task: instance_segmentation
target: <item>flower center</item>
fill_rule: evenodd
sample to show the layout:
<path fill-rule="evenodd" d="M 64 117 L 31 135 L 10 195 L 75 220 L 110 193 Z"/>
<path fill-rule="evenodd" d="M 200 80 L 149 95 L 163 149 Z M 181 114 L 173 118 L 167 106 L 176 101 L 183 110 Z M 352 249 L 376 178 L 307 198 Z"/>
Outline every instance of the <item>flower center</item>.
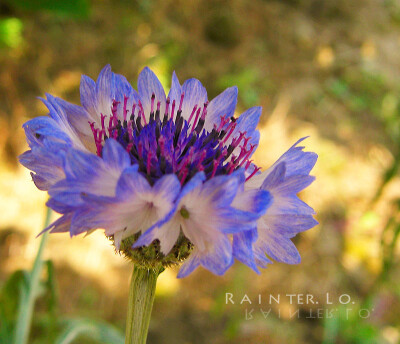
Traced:
<path fill-rule="evenodd" d="M 208 179 L 217 175 L 230 174 L 241 167 L 253 172 L 246 179 L 250 178 L 260 169 L 251 164 L 250 157 L 256 146 L 248 143 L 251 137 L 247 137 L 245 132 L 234 135 L 237 123 L 234 117 L 228 118 L 221 116 L 219 125 L 215 125 L 211 132 L 203 129 L 207 113 L 208 102 L 194 106 L 187 121 L 182 115 L 183 93 L 180 98 L 179 106 L 175 114 L 176 104 L 167 99 L 164 113 L 161 118 L 159 101 L 155 106 L 155 94 L 151 98 L 151 108 L 147 123 L 143 107 L 140 101 L 133 104 L 129 118 L 127 106 L 128 97 L 124 96 L 123 109 L 123 120 L 119 119 L 117 115 L 118 108 L 121 104 L 114 100 L 111 108 L 111 112 L 109 116 L 101 114 L 101 127 L 96 127 L 96 122 L 89 122 L 93 134 L 98 156 L 102 157 L 102 150 L 105 140 L 114 139 L 120 143 L 130 155 L 131 163 L 139 165 L 139 169 L 152 184 L 163 175 L 173 173 L 177 175 L 182 185 L 186 183 L 199 171 L 203 171 Z"/>

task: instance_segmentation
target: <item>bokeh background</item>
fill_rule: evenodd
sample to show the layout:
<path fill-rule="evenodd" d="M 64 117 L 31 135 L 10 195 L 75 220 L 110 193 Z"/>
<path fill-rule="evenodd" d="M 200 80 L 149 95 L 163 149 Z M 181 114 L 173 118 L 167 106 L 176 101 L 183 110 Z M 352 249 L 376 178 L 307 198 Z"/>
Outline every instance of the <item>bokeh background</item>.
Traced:
<path fill-rule="evenodd" d="M 311 136 L 305 141 L 306 149 L 317 152 L 319 159 L 313 173 L 318 179 L 301 195 L 316 211 L 320 225 L 296 237 L 295 242 L 302 256 L 302 263 L 296 267 L 275 263 L 258 275 L 238 262 L 221 278 L 201 269 L 182 280 L 176 280 L 177 269 L 166 271 L 160 277 L 149 335 L 149 343 L 199 344 L 204 343 L 302 344 L 319 343 L 400 343 L 400 267 L 399 246 L 400 222 L 400 0 L 252 0 L 214 1 L 154 0 L 126 1 L 98 0 L 0 0 L 0 290 L 5 291 L 9 277 L 18 269 L 30 269 L 40 241 L 34 238 L 44 225 L 46 194 L 34 188 L 28 171 L 18 164 L 17 156 L 27 149 L 22 126 L 27 119 L 46 114 L 46 109 L 38 98 L 47 92 L 79 104 L 79 85 L 81 73 L 96 78 L 104 64 L 111 63 L 114 72 L 124 74 L 135 87 L 138 74 L 146 64 L 155 71 L 166 88 L 170 86 L 170 75 L 174 69 L 181 81 L 195 76 L 206 86 L 210 99 L 232 84 L 239 87 L 238 113 L 251 106 L 262 105 L 261 140 L 256 156 L 258 165 L 268 167 L 300 137 Z M 59 326 L 56 320 L 76 316 L 108 321 L 123 331 L 131 266 L 125 259 L 116 254 L 102 232 L 71 239 L 67 234 L 51 235 L 44 257 L 52 261 L 43 277 L 49 281 L 36 306 L 30 343 L 53 343 Z M 255 302 L 258 296 L 281 295 L 281 304 L 238 304 L 245 293 Z M 284 294 L 308 294 L 320 301 L 318 305 L 290 304 Z M 310 316 L 310 309 L 316 313 L 319 308 L 339 309 L 333 318 Z M 338 296 L 349 294 L 355 304 L 340 306 Z M 13 304 L 19 295 L 15 289 L 14 296 L 0 297 L 1 302 Z M 226 292 L 234 293 L 235 305 L 225 303 Z M 360 309 L 368 309 L 372 314 L 365 320 L 357 314 Z M 246 320 L 245 311 L 255 308 L 252 320 Z M 326 292 L 331 295 L 334 305 L 325 305 Z M 96 343 L 82 336 L 74 343 Z M 347 308 L 352 309 L 348 318 L 343 315 Z M 300 316 L 290 317 L 298 308 Z M 270 312 L 265 318 L 259 309 Z"/>

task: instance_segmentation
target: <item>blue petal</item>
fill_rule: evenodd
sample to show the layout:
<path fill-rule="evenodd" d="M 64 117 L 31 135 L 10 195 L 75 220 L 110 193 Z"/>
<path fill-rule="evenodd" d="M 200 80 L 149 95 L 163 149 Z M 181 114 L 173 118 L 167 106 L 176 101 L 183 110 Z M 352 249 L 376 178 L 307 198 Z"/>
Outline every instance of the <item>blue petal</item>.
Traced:
<path fill-rule="evenodd" d="M 277 164 L 274 168 L 267 176 L 263 182 L 261 186 L 261 188 L 267 190 L 272 189 L 279 185 L 279 184 L 283 182 L 285 176 L 286 168 L 285 163 L 283 162 L 278 164 Z"/>
<path fill-rule="evenodd" d="M 247 190 L 239 193 L 232 204 L 232 206 L 241 210 L 252 213 L 258 218 L 264 214 L 269 206 L 271 205 L 273 198 L 270 192 L 265 190 L 256 189 Z"/>
<path fill-rule="evenodd" d="M 95 113 L 96 109 L 96 84 L 92 79 L 85 75 L 82 75 L 80 85 L 80 100 L 82 105 L 86 110 L 87 111 L 92 114 Z"/>
<path fill-rule="evenodd" d="M 105 107 L 100 104 L 108 104 L 112 100 L 113 94 L 113 74 L 111 70 L 111 65 L 106 65 L 102 70 L 99 75 L 96 84 L 96 109 Z"/>
<path fill-rule="evenodd" d="M 177 110 L 179 105 L 182 89 L 179 81 L 174 71 L 172 75 L 171 89 L 170 90 L 168 96 L 170 100 L 171 105 L 174 100 L 175 102 L 175 110 Z"/>
<path fill-rule="evenodd" d="M 129 168 L 124 171 L 118 181 L 116 194 L 123 199 L 131 197 L 135 197 L 136 194 L 145 193 L 150 193 L 152 188 L 147 180 L 141 173 L 137 171 L 137 165 L 133 168 Z"/>
<path fill-rule="evenodd" d="M 233 241 L 232 245 L 233 249 L 233 256 L 237 259 L 251 268 L 260 275 L 260 272 L 257 267 L 254 257 L 253 248 L 253 244 L 257 239 L 257 231 L 255 227 L 254 229 L 246 231 L 241 232 L 233 235 Z"/>
<path fill-rule="evenodd" d="M 52 198 L 46 202 L 46 206 L 59 213 L 60 213 L 64 214 L 75 210 L 76 206 L 76 204 L 73 204 L 69 205 L 65 203 L 57 201 L 56 199 Z"/>
<path fill-rule="evenodd" d="M 267 268 L 268 263 L 269 264 L 272 264 L 273 262 L 269 259 L 268 258 L 262 248 L 258 249 L 255 249 L 253 250 L 254 256 L 257 266 L 258 266 L 261 268 Z"/>
<path fill-rule="evenodd" d="M 39 190 L 46 191 L 53 185 L 53 183 L 47 179 L 38 174 L 31 172 L 30 174 L 35 185 Z"/>
<path fill-rule="evenodd" d="M 285 263 L 290 264 L 300 264 L 301 258 L 297 249 L 290 239 L 283 236 L 275 235 L 268 235 L 268 243 L 264 243 L 262 247 L 263 251 L 270 257 L 276 261 Z"/>
<path fill-rule="evenodd" d="M 310 215 L 283 214 L 279 215 L 272 215 L 268 216 L 265 220 L 271 230 L 275 231 L 275 232 L 287 237 L 290 238 L 294 236 L 300 232 L 307 230 L 317 225 L 319 223 Z"/>
<path fill-rule="evenodd" d="M 225 207 L 227 208 L 222 208 L 218 210 L 218 214 L 222 220 L 219 229 L 222 233 L 229 234 L 237 233 L 245 230 L 249 230 L 255 227 L 257 219 L 261 216 L 257 214 L 244 211 L 230 207 Z"/>
<path fill-rule="evenodd" d="M 273 206 L 274 210 L 272 213 L 272 206 L 271 211 L 269 215 L 291 214 L 304 215 L 312 215 L 316 213 L 311 207 L 301 200 L 295 195 L 285 196 L 280 197 L 279 195 L 274 196 L 274 203 L 278 204 Z"/>
<path fill-rule="evenodd" d="M 182 92 L 184 93 L 184 97 L 182 109 L 182 116 L 187 119 L 188 119 L 195 105 L 202 108 L 207 100 L 207 94 L 206 90 L 203 86 L 199 80 L 193 78 L 185 81 L 182 87 Z"/>
<path fill-rule="evenodd" d="M 221 175 L 208 180 L 204 184 L 202 190 L 202 194 L 205 194 L 206 196 L 211 195 L 210 200 L 214 205 L 215 208 L 219 208 L 227 206 L 231 204 L 233 200 L 236 195 L 238 188 L 238 178 L 224 175 Z"/>
<path fill-rule="evenodd" d="M 140 99 L 139 94 L 135 91 L 131 85 L 123 75 L 113 73 L 113 83 L 112 100 L 116 99 L 115 100 L 120 103 L 117 109 L 117 115 L 119 119 L 123 120 L 124 116 L 123 112 L 124 108 L 124 97 L 127 97 L 127 102 L 126 107 L 127 111 L 127 120 L 130 116 L 130 112 L 132 108 L 133 104 L 138 104 Z M 135 111 L 135 112 L 137 116 L 137 111 Z"/>
<path fill-rule="evenodd" d="M 200 264 L 199 257 L 198 257 L 192 253 L 189 257 L 182 265 L 177 276 L 177 278 L 183 278 L 187 276 L 197 268 Z"/>
<path fill-rule="evenodd" d="M 220 94 L 212 100 L 208 106 L 208 112 L 206 122 L 206 129 L 210 131 L 213 127 L 214 124 L 219 125 L 221 116 L 228 117 L 233 116 L 237 103 L 238 90 L 236 85 L 225 90 Z"/>
<path fill-rule="evenodd" d="M 187 184 L 183 187 L 179 197 L 179 200 L 182 199 L 182 198 L 193 190 L 202 185 L 203 183 L 206 179 L 204 172 L 200 171 L 202 172 L 197 172 L 194 177 L 192 177 Z"/>
<path fill-rule="evenodd" d="M 91 135 L 91 131 L 90 126 L 88 122 L 93 120 L 89 115 L 87 111 L 82 107 L 68 102 L 60 98 L 55 98 L 60 107 L 63 109 L 67 116 L 68 120 L 75 129 L 82 133 L 86 135 Z"/>
<path fill-rule="evenodd" d="M 237 131 L 246 132 L 248 136 L 252 136 L 254 131 L 255 131 L 259 121 L 262 111 L 262 107 L 256 106 L 258 107 L 253 107 L 247 110 L 242 114 L 241 114 L 236 123 L 237 123 L 236 129 Z"/>
<path fill-rule="evenodd" d="M 278 164 L 281 162 L 285 162 L 286 166 L 286 176 L 288 177 L 294 175 L 308 175 L 314 166 L 317 160 L 318 156 L 315 152 L 303 152 L 304 146 L 296 146 L 308 137 L 304 137 L 299 140 L 286 152 L 280 157 L 274 165 Z"/>
<path fill-rule="evenodd" d="M 115 167 L 122 170 L 129 167 L 131 165 L 131 161 L 129 155 L 123 147 L 118 142 L 113 139 L 107 139 L 102 151 L 102 156 L 104 161 L 111 167 Z"/>
<path fill-rule="evenodd" d="M 217 240 L 215 240 L 213 244 L 214 244 L 214 251 L 204 255 L 205 256 L 200 256 L 200 261 L 201 265 L 210 271 L 219 276 L 224 274 L 227 270 L 233 264 L 234 260 L 232 254 L 232 246 L 230 241 L 227 237 L 223 236 Z"/>
<path fill-rule="evenodd" d="M 71 223 L 72 213 L 67 213 L 62 216 L 43 230 L 38 234 L 38 236 L 50 230 L 50 233 L 55 233 L 68 232 L 70 228 Z"/>
<path fill-rule="evenodd" d="M 161 104 L 161 113 L 165 110 L 166 99 L 165 92 L 159 80 L 155 74 L 146 66 L 139 75 L 138 80 L 138 90 L 139 94 L 144 110 L 146 116 L 149 116 L 151 109 L 151 99 L 153 92 L 155 95 L 155 105 L 159 101 Z"/>
<path fill-rule="evenodd" d="M 285 195 L 296 194 L 311 184 L 315 179 L 315 177 L 307 175 L 293 175 L 284 179 L 284 181 L 274 188 L 274 194 Z"/>
<path fill-rule="evenodd" d="M 25 123 L 23 127 L 24 127 L 25 131 L 30 131 L 36 134 L 42 135 L 45 137 L 50 137 L 56 140 L 63 141 L 70 146 L 72 144 L 72 140 L 70 138 L 65 132 L 61 130 L 57 122 L 53 119 L 49 117 L 45 116 L 41 116 L 30 120 Z"/>
<path fill-rule="evenodd" d="M 163 194 L 165 199 L 171 202 L 174 202 L 177 198 L 179 194 L 181 189 L 181 185 L 179 181 L 179 180 L 175 174 L 168 174 L 170 175 L 165 175 L 158 180 L 156 182 L 153 187 L 153 192 L 157 194 Z"/>
<path fill-rule="evenodd" d="M 97 156 L 93 154 L 83 152 L 75 149 L 72 149 L 68 151 L 65 161 L 65 165 L 64 168 L 67 178 L 71 178 L 73 179 L 78 178 L 81 180 L 92 180 L 94 176 L 98 175 L 98 166 L 102 163 L 102 159 Z"/>

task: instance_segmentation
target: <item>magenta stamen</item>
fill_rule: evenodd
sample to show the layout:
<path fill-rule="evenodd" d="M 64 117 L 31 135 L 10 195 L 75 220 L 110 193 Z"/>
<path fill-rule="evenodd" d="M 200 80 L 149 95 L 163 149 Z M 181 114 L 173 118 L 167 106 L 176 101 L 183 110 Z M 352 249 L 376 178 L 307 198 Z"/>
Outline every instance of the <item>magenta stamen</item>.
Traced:
<path fill-rule="evenodd" d="M 251 137 L 246 137 L 244 140 L 243 146 L 246 147 L 247 147 L 248 141 L 249 141 Z"/>
<path fill-rule="evenodd" d="M 143 156 L 143 145 L 141 141 L 139 141 L 138 146 L 138 152 L 139 158 L 142 158 Z"/>
<path fill-rule="evenodd" d="M 179 165 L 179 169 L 183 169 L 183 168 L 187 167 L 187 165 L 191 163 L 193 158 L 195 148 L 193 147 L 192 146 L 189 150 L 189 152 L 183 159 Z"/>
<path fill-rule="evenodd" d="M 245 169 L 247 170 L 252 162 L 254 161 L 252 160 L 248 160 L 246 163 Z"/>
<path fill-rule="evenodd" d="M 196 168 L 199 170 L 203 170 L 205 168 L 202 165 L 202 163 L 204 160 L 206 156 L 206 150 L 204 150 L 200 153 L 200 157 L 197 164 Z"/>
<path fill-rule="evenodd" d="M 222 130 L 223 127 L 229 122 L 229 118 L 225 118 L 227 117 L 221 115 L 220 117 L 221 121 L 217 129 L 215 130 L 219 131 Z"/>
<path fill-rule="evenodd" d="M 247 181 L 255 175 L 261 168 L 262 167 L 258 167 L 256 168 L 255 168 L 251 175 L 247 177 L 245 181 Z"/>
<path fill-rule="evenodd" d="M 152 93 L 151 100 L 151 113 L 155 112 L 154 111 L 154 107 L 155 95 L 156 94 Z"/>
<path fill-rule="evenodd" d="M 215 176 L 216 172 L 221 161 L 227 153 L 227 149 L 223 149 L 220 156 L 215 160 L 213 162 L 213 172 L 212 170 L 211 178 Z"/>
<path fill-rule="evenodd" d="M 178 111 L 182 111 L 182 107 L 184 96 L 184 92 L 181 93 L 179 108 L 178 107 Z"/>
<path fill-rule="evenodd" d="M 126 148 L 126 151 L 129 153 L 131 150 L 133 146 L 133 142 L 132 142 L 128 143 L 128 144 Z"/>
<path fill-rule="evenodd" d="M 130 120 L 127 125 L 128 125 L 127 132 L 128 130 L 129 140 L 130 141 L 134 140 L 133 139 L 133 135 L 132 120 Z"/>
<path fill-rule="evenodd" d="M 132 110 L 131 115 L 135 116 L 134 115 L 135 110 L 136 106 L 136 103 L 134 103 L 132 107 Z"/>
<path fill-rule="evenodd" d="M 197 107 L 197 103 L 193 108 L 190 116 L 188 122 L 189 125 L 193 116 L 196 111 Z"/>
<path fill-rule="evenodd" d="M 165 114 L 168 118 L 169 112 L 170 98 L 168 97 L 166 101 L 166 107 Z"/>
<path fill-rule="evenodd" d="M 113 116 L 110 116 L 108 125 L 109 131 L 113 126 Z"/>
<path fill-rule="evenodd" d="M 94 124 L 96 123 L 88 121 L 89 124 L 93 134 L 94 136 Z"/>
<path fill-rule="evenodd" d="M 123 111 L 123 118 L 125 122 L 126 120 L 128 111 L 127 108 L 127 104 L 128 98 L 125 94 L 124 96 L 124 100 Z"/>
<path fill-rule="evenodd" d="M 231 144 L 235 147 L 237 147 L 240 143 L 243 138 L 246 134 L 246 132 L 240 132 L 240 134 L 238 138 L 233 139 Z M 245 144 L 244 146 L 246 146 Z"/>
<path fill-rule="evenodd" d="M 251 145 L 250 149 L 247 152 L 241 163 L 240 162 L 239 167 L 243 165 L 244 163 L 249 157 L 252 153 L 253 151 L 256 146 L 256 144 L 252 145 Z M 240 160 L 239 158 L 238 160 Z"/>
<path fill-rule="evenodd" d="M 248 152 L 248 150 L 244 147 L 246 146 L 241 146 L 240 149 L 240 153 L 238 157 L 238 161 L 242 159 Z"/>
<path fill-rule="evenodd" d="M 96 128 L 95 127 L 93 132 L 94 136 L 94 139 L 97 144 L 98 141 L 98 129 Z"/>
<path fill-rule="evenodd" d="M 139 100 L 140 115 L 141 115 L 143 119 L 144 125 L 147 125 L 147 122 L 145 116 L 143 107 L 141 101 Z"/>
<path fill-rule="evenodd" d="M 96 146 L 97 154 L 100 158 L 101 157 L 102 147 L 101 143 L 97 142 L 96 141 Z"/>
<path fill-rule="evenodd" d="M 188 170 L 186 167 L 185 169 L 181 171 L 181 173 L 182 171 L 181 176 L 182 174 L 181 179 L 180 181 L 181 183 L 182 186 L 187 176 L 189 171 Z"/>
<path fill-rule="evenodd" d="M 204 104 L 203 110 L 202 112 L 201 119 L 204 120 L 207 114 L 207 107 L 209 102 L 207 100 Z"/>
<path fill-rule="evenodd" d="M 228 132 L 225 137 L 223 141 L 221 142 L 225 144 L 226 142 L 229 138 L 233 132 L 236 127 L 236 122 L 231 122 L 228 127 Z"/>
<path fill-rule="evenodd" d="M 214 177 L 216 172 L 219 165 L 219 160 L 217 159 L 218 160 L 214 160 L 213 163 L 213 170 L 211 176 L 212 179 Z"/>
<path fill-rule="evenodd" d="M 160 148 L 160 153 L 163 157 L 164 155 L 165 140 L 164 136 L 160 136 L 158 140 L 158 144 Z"/>
<path fill-rule="evenodd" d="M 175 104 L 175 100 L 173 100 L 172 105 L 171 114 L 171 118 L 172 120 L 174 116 Z"/>
<path fill-rule="evenodd" d="M 117 116 L 117 112 L 118 104 L 121 102 L 119 102 L 114 99 L 112 103 L 111 111 L 113 115 L 113 116 Z"/>
<path fill-rule="evenodd" d="M 191 133 L 193 132 L 197 123 L 199 116 L 201 108 L 198 108 L 197 113 L 196 111 L 196 116 L 194 121 L 193 124 L 191 131 Z"/>
<path fill-rule="evenodd" d="M 106 116 L 101 113 L 101 126 L 104 131 L 105 129 L 105 120 Z"/>
<path fill-rule="evenodd" d="M 101 144 L 103 140 L 103 135 L 105 135 L 105 131 L 103 128 L 100 132 L 99 130 L 99 135 L 98 142 Z"/>
<path fill-rule="evenodd" d="M 229 162 L 228 167 L 228 174 L 231 174 L 233 171 L 235 167 L 235 164 L 231 162 Z"/>

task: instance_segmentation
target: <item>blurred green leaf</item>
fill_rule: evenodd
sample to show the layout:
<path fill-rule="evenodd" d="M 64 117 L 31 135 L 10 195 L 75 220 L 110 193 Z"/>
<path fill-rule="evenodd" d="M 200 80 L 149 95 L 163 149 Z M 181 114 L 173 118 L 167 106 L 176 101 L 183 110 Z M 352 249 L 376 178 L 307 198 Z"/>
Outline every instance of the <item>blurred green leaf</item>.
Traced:
<path fill-rule="evenodd" d="M 73 341 L 81 336 L 85 336 L 105 344 L 124 344 L 124 335 L 114 327 L 108 324 L 88 319 L 70 319 L 66 321 L 66 327 L 64 330 L 54 343 L 57 344 L 66 344 L 73 343 Z"/>
<path fill-rule="evenodd" d="M 16 313 L 18 306 L 20 295 L 20 288 L 26 289 L 29 282 L 29 275 L 26 271 L 22 270 L 18 270 L 13 273 L 8 279 L 3 287 L 1 291 L 0 298 L 0 304 L 3 316 L 11 323 L 15 321 Z"/>
<path fill-rule="evenodd" d="M 12 330 L 8 320 L 5 316 L 5 315 L 2 308 L 3 308 L 1 303 L 0 306 L 0 337 L 2 341 L 3 344 L 11 344 L 12 336 Z"/>
<path fill-rule="evenodd" d="M 7 0 L 10 6 L 19 9 L 23 10 L 36 11 L 50 11 L 59 15 L 64 16 L 70 16 L 74 17 L 85 18 L 89 16 L 90 6 L 88 0 L 27 0 Z"/>
<path fill-rule="evenodd" d="M 23 41 L 23 37 L 22 34 L 24 26 L 21 20 L 17 18 L 7 18 L 0 20 L 0 44 L 9 48 L 15 48 L 21 45 Z"/>
<path fill-rule="evenodd" d="M 48 308 L 50 312 L 54 312 L 57 305 L 57 295 L 56 282 L 54 270 L 54 265 L 52 261 L 48 259 L 45 263 L 47 268 L 47 280 L 45 281 L 46 289 L 48 293 Z"/>
<path fill-rule="evenodd" d="M 398 174 L 400 167 L 400 152 L 396 155 L 394 160 L 392 164 L 387 168 L 383 175 L 381 183 L 376 192 L 371 202 L 371 204 L 373 204 L 378 201 L 382 194 L 385 188 L 394 177 Z"/>

